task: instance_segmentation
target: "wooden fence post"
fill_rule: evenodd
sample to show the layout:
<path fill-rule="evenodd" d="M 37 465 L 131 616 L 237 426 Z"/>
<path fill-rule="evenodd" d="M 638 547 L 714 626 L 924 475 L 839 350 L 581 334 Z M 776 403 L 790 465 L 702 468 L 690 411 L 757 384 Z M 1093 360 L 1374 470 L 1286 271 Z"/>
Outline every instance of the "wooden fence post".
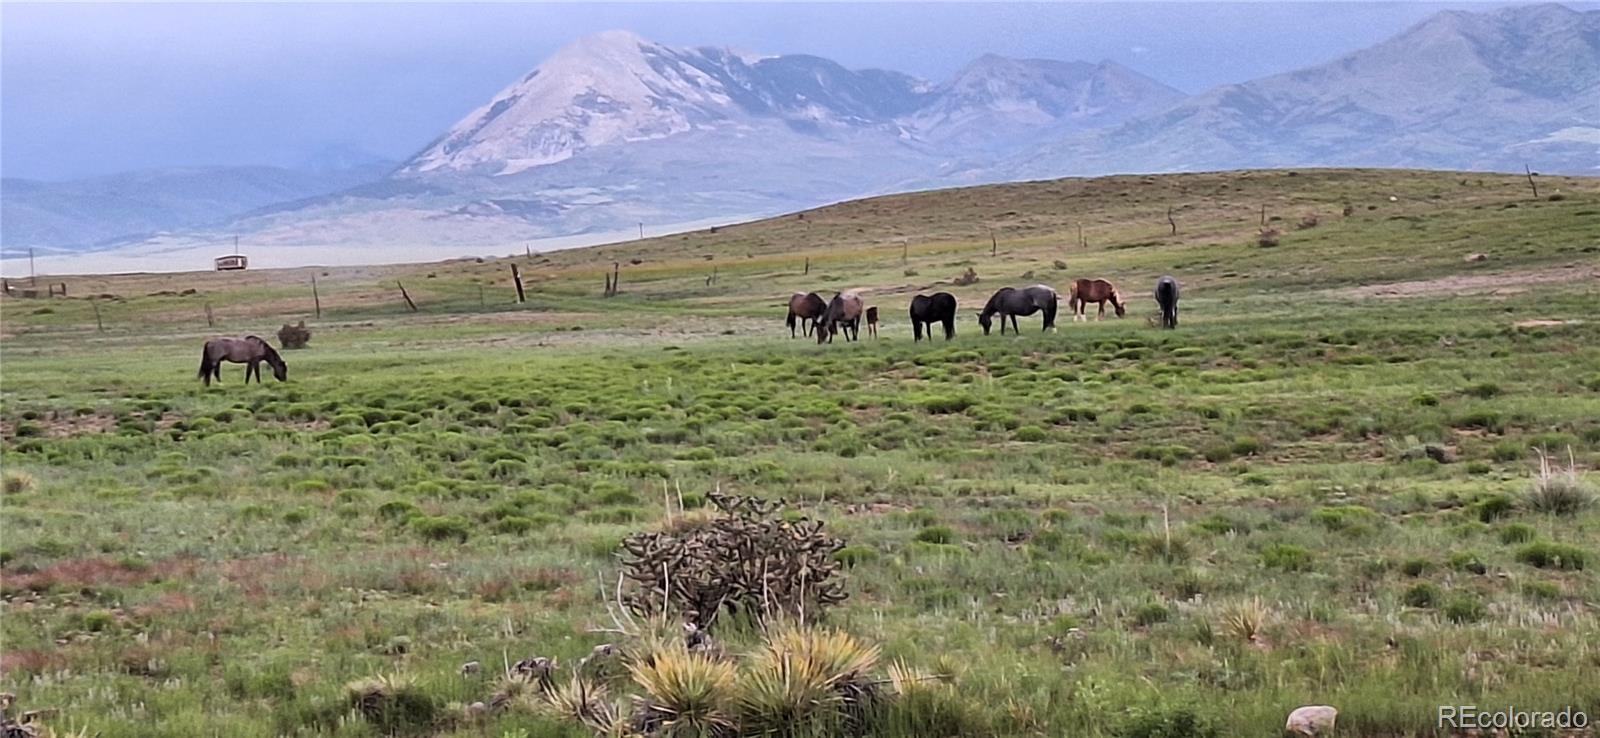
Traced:
<path fill-rule="evenodd" d="M 402 283 L 397 280 L 397 284 L 407 305 L 412 312 L 416 312 L 418 308 L 409 296 Z"/>
<path fill-rule="evenodd" d="M 103 332 L 104 330 L 101 314 L 98 304 L 92 297 L 91 299 L 91 304 L 93 308 L 97 325 L 97 331 Z"/>
<path fill-rule="evenodd" d="M 811 261 L 809 257 L 806 257 L 804 264 L 804 275 L 809 275 L 811 265 Z"/>
<path fill-rule="evenodd" d="M 204 306 L 208 327 L 214 327 L 213 312 L 208 302 Z"/>
<path fill-rule="evenodd" d="M 316 280 L 316 275 L 313 273 L 311 277 L 311 283 L 313 294 L 315 315 L 317 319 L 321 319 L 320 300 Z"/>
<path fill-rule="evenodd" d="M 997 241 L 994 233 L 992 227 L 989 227 L 989 234 L 991 238 L 991 257 L 997 257 Z"/>
<path fill-rule="evenodd" d="M 519 268 L 514 262 L 511 266 L 514 284 L 517 296 L 517 301 L 520 305 L 525 302 L 525 297 L 524 286 L 521 278 Z"/>
<path fill-rule="evenodd" d="M 485 301 L 483 285 L 482 286 L 481 282 L 477 285 L 480 307 L 485 307 Z"/>
<path fill-rule="evenodd" d="M 1538 197 L 1538 192 L 1536 183 L 1534 179 L 1534 175 L 1531 171 L 1531 169 L 1525 162 L 1525 171 L 1528 181 L 1533 192 L 1533 196 L 1536 200 Z"/>
<path fill-rule="evenodd" d="M 1171 230 L 1171 236 L 1177 236 L 1177 229 L 1175 221 L 1172 214 L 1173 210 L 1170 205 L 1167 210 L 1167 217 Z"/>

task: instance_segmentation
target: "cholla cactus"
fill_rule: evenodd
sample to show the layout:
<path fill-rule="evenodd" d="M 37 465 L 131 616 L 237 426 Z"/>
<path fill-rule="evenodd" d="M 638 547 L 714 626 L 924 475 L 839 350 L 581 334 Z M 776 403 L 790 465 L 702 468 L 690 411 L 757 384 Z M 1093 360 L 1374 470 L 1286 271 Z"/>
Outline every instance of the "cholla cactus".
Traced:
<path fill-rule="evenodd" d="M 841 565 L 832 556 L 845 544 L 827 533 L 822 522 L 802 518 L 791 522 L 775 515 L 782 505 L 753 498 L 713 494 L 708 497 L 719 513 L 706 524 L 685 530 L 634 534 L 623 542 L 623 574 L 633 587 L 623 597 L 623 603 L 635 614 L 646 616 L 670 613 L 701 629 L 709 628 L 723 612 L 747 612 L 762 620 L 785 615 L 801 622 L 848 597 L 835 577 Z"/>

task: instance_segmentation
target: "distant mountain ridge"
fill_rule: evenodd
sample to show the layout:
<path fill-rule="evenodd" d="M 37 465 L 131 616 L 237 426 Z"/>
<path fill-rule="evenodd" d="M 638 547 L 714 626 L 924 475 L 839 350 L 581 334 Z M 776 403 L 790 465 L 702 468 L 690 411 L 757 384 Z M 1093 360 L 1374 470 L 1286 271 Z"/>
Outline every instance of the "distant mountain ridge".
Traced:
<path fill-rule="evenodd" d="M 442 244 L 489 253 L 528 239 L 726 217 L 768 214 L 889 191 L 1030 178 L 1263 167 L 1358 166 L 1520 170 L 1600 174 L 1600 11 L 1581 12 L 1558 5 L 1534 5 L 1485 12 L 1442 11 L 1387 41 L 1311 67 L 1187 95 L 1110 59 L 1097 62 L 981 57 L 938 84 L 888 70 L 853 70 L 814 55 L 765 56 L 711 47 L 673 48 L 619 30 L 582 38 L 563 48 L 468 114 L 411 158 L 343 188 L 303 187 L 273 203 L 265 190 L 226 224 L 207 230 L 186 222 L 144 229 L 188 232 L 141 241 L 148 245 L 244 233 L 253 243 L 357 248 L 399 242 Z M 38 191 L 7 181 L 5 246 L 70 230 L 70 208 L 38 209 Z"/>

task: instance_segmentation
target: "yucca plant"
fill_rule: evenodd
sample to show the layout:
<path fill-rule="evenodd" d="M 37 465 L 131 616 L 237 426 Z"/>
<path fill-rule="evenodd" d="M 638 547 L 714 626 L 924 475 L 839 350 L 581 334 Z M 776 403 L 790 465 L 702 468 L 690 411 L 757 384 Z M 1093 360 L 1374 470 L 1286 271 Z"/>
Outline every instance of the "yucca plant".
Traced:
<path fill-rule="evenodd" d="M 605 685 L 586 678 L 575 672 L 567 682 L 554 684 L 549 691 L 542 693 L 542 698 L 546 711 L 557 717 L 576 721 L 601 734 L 612 733 L 617 726 L 617 708 L 610 701 Z"/>
<path fill-rule="evenodd" d="M 878 662 L 879 650 L 843 632 L 776 626 L 768 630 L 766 642 L 751 657 L 735 693 L 739 714 L 748 727 L 763 731 L 792 730 L 801 725 L 832 721 L 859 722 L 877 695 L 877 682 L 868 675 Z"/>
<path fill-rule="evenodd" d="M 636 732 L 683 736 L 718 735 L 733 725 L 728 709 L 736 672 L 732 664 L 714 659 L 704 654 L 690 653 L 680 647 L 664 647 L 647 654 L 647 658 L 630 660 L 627 668 L 634 681 L 647 695 L 635 713 L 633 726 Z"/>
<path fill-rule="evenodd" d="M 1250 600 L 1232 605 L 1224 609 L 1221 616 L 1221 629 L 1230 636 L 1249 643 L 1261 643 L 1262 633 L 1272 612 L 1258 597 Z"/>
<path fill-rule="evenodd" d="M 414 729 L 431 724 L 435 719 L 438 707 L 433 700 L 418 688 L 414 679 L 408 675 L 392 674 L 351 681 L 346 686 L 346 695 L 351 708 L 368 722 L 388 732 L 394 732 L 400 729 Z"/>

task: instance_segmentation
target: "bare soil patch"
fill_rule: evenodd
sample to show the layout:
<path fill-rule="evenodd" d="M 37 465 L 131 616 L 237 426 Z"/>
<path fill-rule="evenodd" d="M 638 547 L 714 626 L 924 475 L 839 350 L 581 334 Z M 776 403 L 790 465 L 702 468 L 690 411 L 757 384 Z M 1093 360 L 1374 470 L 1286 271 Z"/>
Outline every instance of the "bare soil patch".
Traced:
<path fill-rule="evenodd" d="M 1589 281 L 1600 283 L 1600 269 L 1590 265 L 1572 264 L 1558 267 L 1506 273 L 1473 275 L 1455 275 L 1426 280 L 1416 280 L 1363 286 L 1335 291 L 1340 296 L 1360 298 L 1407 298 L 1451 293 L 1487 291 L 1492 294 L 1525 291 L 1527 285 L 1566 283 Z"/>

